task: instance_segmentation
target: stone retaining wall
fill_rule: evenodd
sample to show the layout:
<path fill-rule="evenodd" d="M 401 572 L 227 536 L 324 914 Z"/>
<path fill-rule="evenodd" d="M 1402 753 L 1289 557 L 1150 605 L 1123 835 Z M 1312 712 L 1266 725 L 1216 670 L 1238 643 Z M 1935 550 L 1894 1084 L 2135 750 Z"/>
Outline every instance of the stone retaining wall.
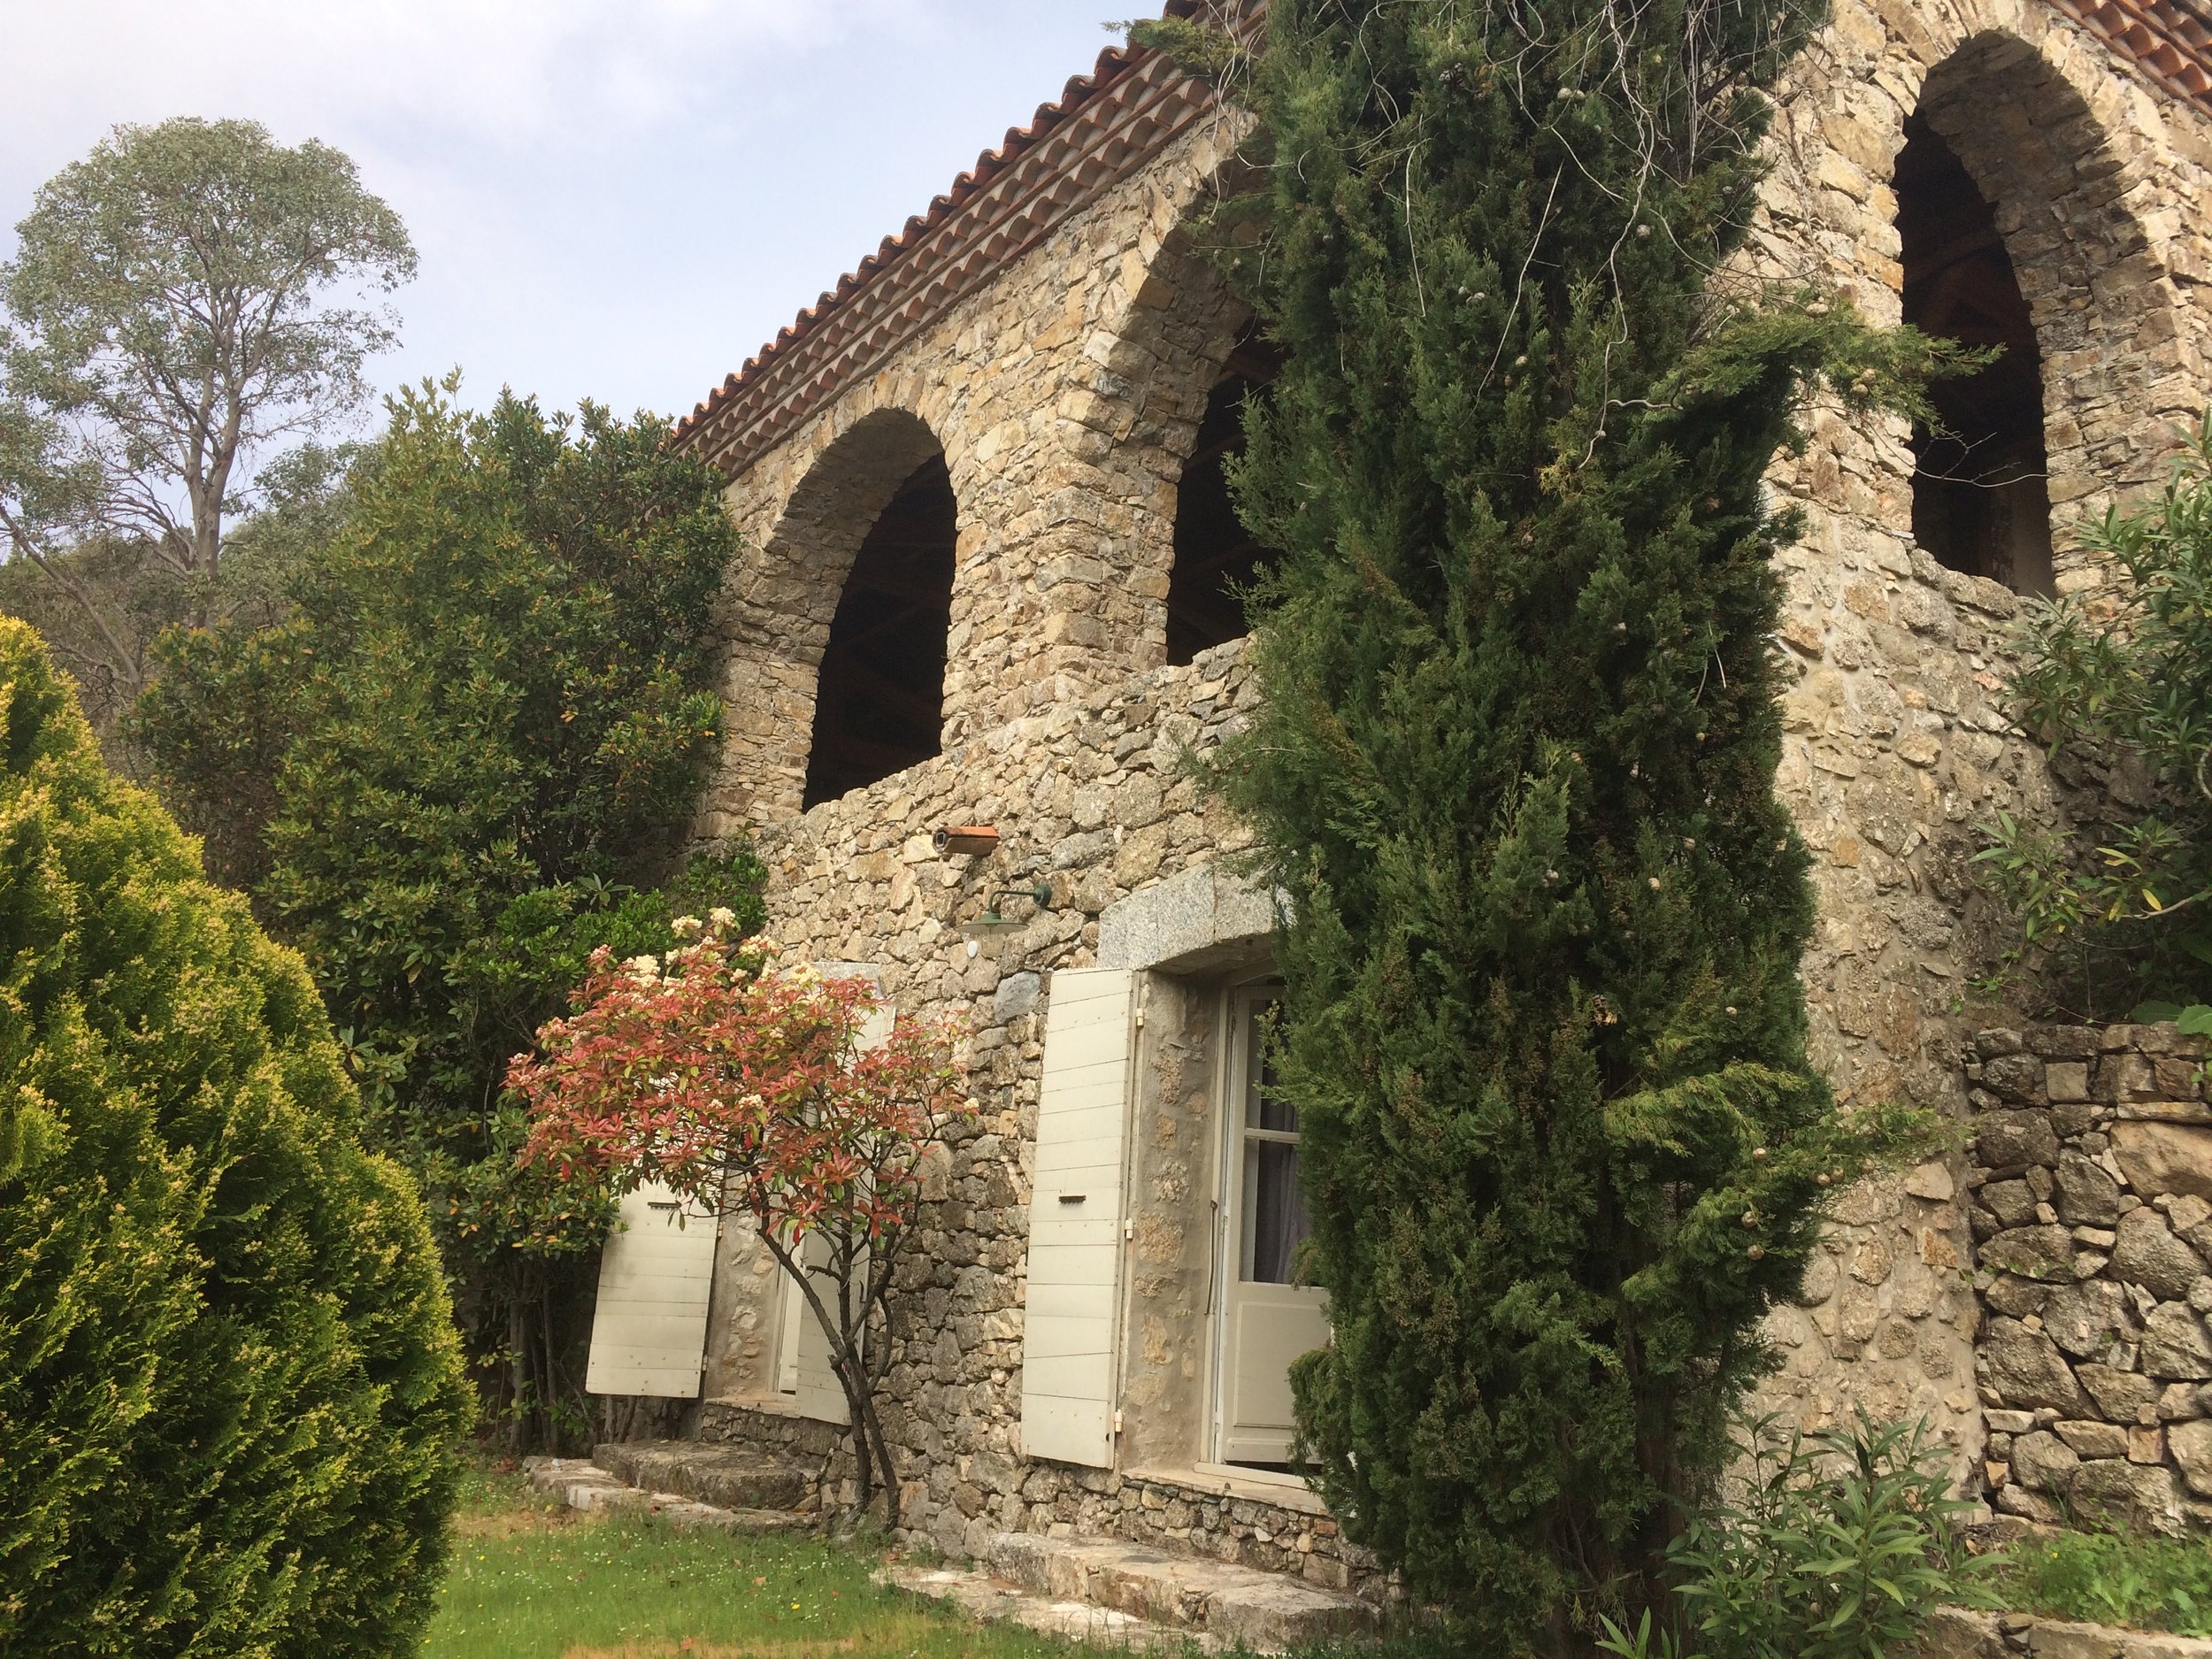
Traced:
<path fill-rule="evenodd" d="M 1946 1608 L 1938 1610 L 1916 1650 L 1918 1659 L 2009 1659 L 2024 1655 L 2030 1659 L 2212 1659 L 2212 1640 L 2132 1631 L 2091 1624 Z"/>
<path fill-rule="evenodd" d="M 1964 1067 L 1974 1114 L 1968 1179 L 1978 1263 L 1975 1282 L 1985 1317 L 1975 1366 L 1989 1433 L 1984 1476 L 1995 1509 L 2039 1522 L 2106 1518 L 2163 1532 L 2212 1529 L 2212 1105 L 2208 1105 L 2203 1039 L 2182 1036 L 2173 1025 L 1981 1031 Z"/>
<path fill-rule="evenodd" d="M 1210 1557 L 1266 1571 L 1290 1572 L 1328 1588 L 1348 1589 L 1375 1600 L 1387 1600 L 1392 1585 L 1371 1555 L 1345 1540 L 1320 1502 L 1308 1492 L 1195 1474 L 1076 1469 L 1046 1463 L 1018 1465 L 1011 1458 L 988 1454 L 958 1459 L 953 1510 L 979 1523 L 981 1541 L 995 1529 L 1179 1546 Z M 767 1450 L 816 1469 L 835 1501 L 849 1505 L 857 1501 L 850 1456 L 840 1448 L 840 1430 L 781 1412 L 710 1400 L 700 1408 L 697 1439 Z M 995 1502 L 996 1494 L 1017 1496 L 1018 1505 Z M 977 1540 L 964 1534 L 962 1542 L 979 1550 Z"/>

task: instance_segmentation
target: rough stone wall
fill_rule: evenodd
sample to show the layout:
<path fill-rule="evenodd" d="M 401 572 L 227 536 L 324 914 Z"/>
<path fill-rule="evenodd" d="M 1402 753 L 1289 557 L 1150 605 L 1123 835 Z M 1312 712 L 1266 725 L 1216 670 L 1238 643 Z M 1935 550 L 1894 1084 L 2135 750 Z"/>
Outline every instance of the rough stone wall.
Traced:
<path fill-rule="evenodd" d="M 949 1548 L 979 1552 L 992 1532 L 1008 1529 L 1062 1537 L 1117 1538 L 1157 1547 L 1179 1548 L 1262 1571 L 1293 1573 L 1326 1588 L 1347 1589 L 1379 1602 L 1397 1599 L 1394 1583 L 1370 1555 L 1348 1542 L 1318 1500 L 1302 1491 L 1199 1474 L 1074 1469 L 987 1454 L 963 1458 L 954 1502 L 933 1507 L 935 1525 L 924 1528 Z M 849 1464 L 826 1425 L 757 1407 L 708 1401 L 700 1410 L 696 1438 L 711 1442 L 741 1444 L 816 1467 L 828 1495 L 847 1505 L 857 1500 Z M 1008 1522 L 988 1495 L 1003 1488 L 1017 1496 L 1023 1508 L 1020 1519 Z"/>
<path fill-rule="evenodd" d="M 706 1399 L 743 1398 L 766 1401 L 776 1394 L 779 1324 L 788 1285 L 772 1253 L 764 1245 L 749 1218 L 726 1209 L 717 1240 L 702 1393 Z"/>
<path fill-rule="evenodd" d="M 1022 1291 L 1045 970 L 1092 962 L 1100 910 L 1117 898 L 1241 842 L 1177 764 L 1181 744 L 1207 747 L 1251 694 L 1234 647 L 1162 670 L 1174 484 L 1210 386 L 1243 319 L 1177 231 L 1235 136 L 1225 126 L 1191 135 L 1071 220 L 732 483 L 730 506 L 754 549 L 728 592 L 728 745 L 701 833 L 757 834 L 771 868 L 772 926 L 789 947 L 820 958 L 879 963 L 901 1008 L 953 1008 L 973 1022 L 970 1064 L 984 1120 L 960 1148 L 902 1307 L 894 1418 L 918 1526 L 970 1552 L 995 1528 L 1095 1523 L 1118 1497 L 1094 1473 L 1022 1463 L 1017 1448 Z M 1820 281 L 1882 323 L 1897 319 L 1901 276 L 1890 179 L 1906 119 L 1923 100 L 1991 198 L 2042 338 L 2061 583 L 2093 587 L 2101 572 L 2064 548 L 2067 516 L 2148 480 L 2203 388 L 2205 202 L 2212 170 L 2205 122 L 2116 69 L 2106 49 L 2032 0 L 1843 1 L 1778 111 L 1771 176 L 1745 277 Z M 1997 585 L 1944 571 L 1912 543 L 1906 430 L 1816 410 L 1803 453 L 1777 465 L 1776 489 L 1804 510 L 1805 534 L 1781 555 L 1790 672 L 1780 788 L 1816 856 L 1820 926 L 1804 961 L 1816 1055 L 1846 1102 L 1902 1096 L 1963 1115 L 1960 1006 L 1993 940 L 1965 868 L 1976 824 L 1997 809 L 2051 817 L 2058 810 L 2038 757 L 2001 713 L 2002 632 L 2018 602 Z M 1797 1306 L 1778 1315 L 1778 1397 L 1809 1422 L 1832 1421 L 1859 1402 L 1882 1416 L 1926 1415 L 1969 1461 L 1981 1454 L 1962 1159 L 1852 1192 Z M 931 446 L 942 446 L 960 507 L 941 757 L 799 816 L 818 656 L 844 572 L 877 508 Z M 1016 934 L 971 944 L 957 931 L 995 888 L 1048 879 L 1053 896 Z M 988 866 L 930 854 L 929 830 L 971 820 L 999 825 L 1006 849 Z M 1192 1535 L 1234 1551 L 1253 1541 L 1202 1527 Z"/>
<path fill-rule="evenodd" d="M 941 449 L 958 503 L 956 565 L 942 700 L 948 749 L 1025 713 L 1068 702 L 1164 661 L 1175 488 L 1214 380 L 1248 316 L 1210 265 L 1193 257 L 1177 228 L 1232 154 L 1240 126 L 1225 118 L 1202 125 L 1138 173 L 1071 219 L 898 355 L 733 480 L 727 503 L 750 549 L 725 595 L 726 749 L 704 813 L 703 832 L 716 837 L 793 814 L 801 803 L 818 666 L 840 590 L 863 537 L 901 480 Z"/>
<path fill-rule="evenodd" d="M 1785 90 L 1771 137 L 1775 157 L 1745 275 L 1831 286 L 1878 324 L 1900 320 L 1902 273 L 1891 180 L 1908 116 L 1923 108 L 1988 196 L 2040 338 L 2058 583 L 2067 592 L 2096 588 L 2104 575 L 2065 535 L 2074 518 L 2157 478 L 2176 423 L 2204 401 L 2206 201 L 2212 149 L 2199 113 L 2146 89 L 2096 41 L 2034 0 L 1971 0 L 1939 4 L 1844 0 Z M 2019 602 L 1999 585 L 1945 570 L 1911 541 L 1910 455 L 1902 422 L 1857 423 L 1816 407 L 1802 456 L 1777 466 L 1777 488 L 1804 511 L 1805 534 L 1778 557 L 1787 582 L 1783 639 L 1793 671 L 1778 787 L 1816 854 L 1820 926 L 1803 963 L 1816 1056 L 1844 1102 L 1903 1097 L 1955 1114 L 1965 1110 L 1955 1064 L 1962 1006 L 2001 941 L 1966 867 L 1979 826 L 1999 809 L 2053 822 L 2063 817 L 2037 750 L 2014 730 L 2001 708 L 2005 630 Z M 1969 1462 L 1982 1433 L 1970 1372 L 1976 1310 L 1952 1271 L 1968 1254 L 1957 1161 L 1864 1186 L 1848 1195 L 1801 1306 L 1774 1321 L 1786 1363 L 1770 1396 L 1811 1421 L 1832 1420 L 1856 1402 L 1883 1416 L 1926 1415 Z"/>
<path fill-rule="evenodd" d="M 1247 842 L 1242 829 L 1200 795 L 1184 757 L 1212 748 L 1255 696 L 1239 643 L 1001 726 L 926 764 L 760 832 L 758 849 L 770 872 L 771 929 L 789 949 L 817 958 L 880 964 L 885 994 L 901 1009 L 956 1010 L 970 1028 L 964 1060 L 981 1114 L 953 1147 L 945 1185 L 898 1286 L 895 1360 L 887 1379 L 887 1434 L 902 1455 L 911 1523 L 949 1548 L 977 1555 L 994 1532 L 1103 1521 L 1133 1492 L 1125 1526 L 1188 1538 L 1199 1525 L 1095 1471 L 1025 1464 L 1018 1453 L 1024 1275 L 1041 1050 L 1043 973 L 1055 966 L 1088 964 L 1098 945 L 1098 913 L 1128 892 Z M 969 940 L 959 929 L 989 906 L 996 890 L 1048 883 L 1052 896 L 1014 933 Z M 972 821 L 999 825 L 1002 849 L 988 861 L 933 852 L 932 829 Z M 1230 1521 L 1215 1545 L 1266 1553 L 1277 1540 L 1320 1535 L 1284 1517 L 1239 1542 Z M 1028 900 L 1002 900 L 1018 917 Z"/>
<path fill-rule="evenodd" d="M 1187 1467 L 1197 1455 L 1208 1417 L 1213 1250 L 1213 1159 L 1221 1132 L 1217 1082 L 1225 1034 L 1220 1017 L 1223 996 L 1213 987 L 1167 973 L 1147 974 L 1134 1107 L 1131 1185 L 1126 1202 L 1133 1229 L 1123 1395 L 1125 1427 L 1119 1448 L 1125 1468 Z"/>
<path fill-rule="evenodd" d="M 2101 1515 L 2160 1531 L 2212 1530 L 2212 1105 L 2207 1105 L 2203 1038 L 2181 1036 L 2172 1025 L 1980 1031 L 1962 1067 L 1975 1115 L 1968 1179 L 1979 1260 L 1974 1283 L 1985 1317 L 1976 1366 L 1990 1433 L 1984 1476 L 1997 1509 L 2043 1523 Z"/>

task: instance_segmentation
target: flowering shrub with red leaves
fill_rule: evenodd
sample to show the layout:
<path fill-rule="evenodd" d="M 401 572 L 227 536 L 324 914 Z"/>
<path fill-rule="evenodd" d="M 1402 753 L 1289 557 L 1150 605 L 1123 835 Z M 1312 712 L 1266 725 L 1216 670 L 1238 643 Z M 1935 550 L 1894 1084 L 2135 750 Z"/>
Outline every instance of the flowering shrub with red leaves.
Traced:
<path fill-rule="evenodd" d="M 527 1101 L 532 1122 L 524 1163 L 620 1193 L 655 1180 L 710 1210 L 741 1210 L 801 1291 L 828 1340 L 832 1365 L 849 1408 L 863 1508 L 882 1476 L 888 1525 L 897 1525 L 900 1494 L 873 1398 L 891 1356 L 884 1307 L 898 1259 L 914 1228 L 931 1149 L 975 1109 L 960 1087 L 950 1023 L 902 1018 L 878 1041 L 867 1041 L 879 1006 L 874 989 L 858 979 L 826 979 L 810 964 L 780 965 L 772 941 L 733 938 L 731 913 L 718 909 L 706 923 L 680 918 L 678 949 L 618 963 L 603 949 L 568 1015 L 540 1029 L 538 1056 L 516 1056 L 507 1082 Z"/>

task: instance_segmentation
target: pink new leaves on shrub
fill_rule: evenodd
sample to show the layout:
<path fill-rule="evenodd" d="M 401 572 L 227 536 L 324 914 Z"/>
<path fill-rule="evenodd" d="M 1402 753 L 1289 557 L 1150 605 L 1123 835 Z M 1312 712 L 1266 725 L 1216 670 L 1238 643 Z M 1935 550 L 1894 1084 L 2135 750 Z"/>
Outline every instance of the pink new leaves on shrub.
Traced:
<path fill-rule="evenodd" d="M 659 959 L 646 956 L 618 964 L 601 950 L 568 1015 L 538 1032 L 541 1057 L 517 1056 L 507 1081 L 527 1100 L 533 1122 L 524 1160 L 624 1192 L 655 1180 L 709 1210 L 741 1210 L 802 1291 L 829 1340 L 832 1363 L 852 1413 L 862 1505 L 871 1501 L 876 1471 L 892 1469 L 872 1396 L 890 1357 L 887 1330 L 868 1341 L 920 1204 L 926 1159 L 950 1125 L 973 1114 L 951 1054 L 955 1031 L 949 1022 L 902 1018 L 879 1041 L 864 1041 L 879 1000 L 864 980 L 826 978 L 810 965 L 779 965 L 772 942 L 730 939 L 728 913 L 717 910 L 708 924 L 678 922 L 690 941 Z M 887 1479 L 888 1522 L 897 1524 L 898 1482 Z"/>

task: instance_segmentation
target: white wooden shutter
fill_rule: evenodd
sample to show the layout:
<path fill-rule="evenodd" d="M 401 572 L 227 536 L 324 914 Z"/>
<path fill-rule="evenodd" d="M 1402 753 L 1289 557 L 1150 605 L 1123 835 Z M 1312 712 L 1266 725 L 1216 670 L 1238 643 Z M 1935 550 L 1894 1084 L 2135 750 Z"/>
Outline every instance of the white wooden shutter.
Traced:
<path fill-rule="evenodd" d="M 780 1295 L 778 1333 L 776 1387 L 780 1393 L 796 1395 L 799 1386 L 799 1334 L 803 1328 L 801 1321 L 812 1318 L 794 1278 L 778 1270 Z"/>
<path fill-rule="evenodd" d="M 780 1386 L 787 1379 L 799 1413 L 807 1418 L 843 1425 L 849 1422 L 849 1408 L 831 1365 L 829 1340 L 797 1285 L 785 1276 L 786 1340 L 780 1344 Z M 856 1033 L 856 1045 L 863 1052 L 880 1046 L 888 1037 L 895 1019 L 895 1010 L 887 1000 L 879 1001 Z M 863 979 L 881 996 L 880 971 L 872 964 L 837 962 L 817 964 L 825 979 Z M 808 1240 L 803 1260 L 817 1269 L 827 1260 L 827 1243 L 818 1236 Z M 816 1291 L 834 1311 L 835 1281 L 817 1274 Z M 858 1271 L 867 1271 L 864 1255 Z"/>
<path fill-rule="evenodd" d="M 797 1320 L 795 1356 L 795 1403 L 802 1417 L 842 1425 L 849 1421 L 849 1407 L 831 1364 L 829 1339 L 795 1283 L 788 1286 L 789 1306 Z M 827 1243 L 818 1236 L 808 1238 L 804 1258 L 810 1268 L 817 1268 L 828 1258 Z M 816 1291 L 835 1313 L 836 1290 L 833 1279 L 818 1272 L 813 1275 Z M 859 1271 L 865 1271 L 865 1257 Z"/>
<path fill-rule="evenodd" d="M 1111 1466 L 1125 1153 L 1133 1033 L 1134 972 L 1118 969 L 1057 970 L 1051 977 L 1046 1023 L 1030 1232 L 1025 1325 L 1021 1438 L 1024 1455 L 1099 1467 Z"/>
<path fill-rule="evenodd" d="M 604 1246 L 587 1373 L 586 1389 L 592 1394 L 689 1399 L 699 1396 L 718 1228 L 716 1217 L 682 1202 L 657 1183 L 642 1186 L 621 1201 L 618 1225 Z"/>

